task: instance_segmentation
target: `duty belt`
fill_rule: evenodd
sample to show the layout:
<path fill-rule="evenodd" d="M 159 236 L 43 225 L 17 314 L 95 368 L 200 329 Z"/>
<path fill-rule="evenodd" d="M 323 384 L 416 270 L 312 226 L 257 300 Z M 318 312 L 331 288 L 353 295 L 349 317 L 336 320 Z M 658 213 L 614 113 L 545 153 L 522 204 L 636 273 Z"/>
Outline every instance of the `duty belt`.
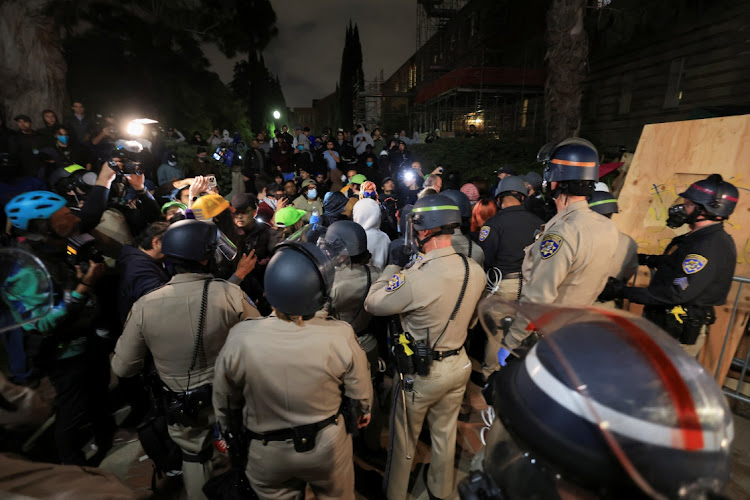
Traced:
<path fill-rule="evenodd" d="M 516 272 L 512 273 L 502 274 L 502 280 L 517 279 L 521 278 L 523 273 L 519 272 Z"/>
<path fill-rule="evenodd" d="M 443 351 L 433 351 L 433 361 L 441 361 L 446 358 L 457 355 L 461 352 L 462 348 L 462 347 L 453 350 Z"/>
<path fill-rule="evenodd" d="M 279 430 L 271 431 L 264 433 L 256 433 L 248 429 L 248 435 L 250 439 L 259 440 L 264 445 L 272 441 L 284 441 L 292 439 L 301 434 L 315 434 L 319 431 L 332 424 L 336 423 L 338 414 L 319 422 L 311 424 Z"/>

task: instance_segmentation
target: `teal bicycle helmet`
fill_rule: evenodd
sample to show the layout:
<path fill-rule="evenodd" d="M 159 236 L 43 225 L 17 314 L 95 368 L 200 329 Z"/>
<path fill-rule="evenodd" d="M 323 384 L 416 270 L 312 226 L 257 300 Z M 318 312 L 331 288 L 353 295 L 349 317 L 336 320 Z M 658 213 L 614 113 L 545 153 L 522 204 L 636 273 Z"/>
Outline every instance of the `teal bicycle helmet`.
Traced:
<path fill-rule="evenodd" d="M 66 200 L 54 192 L 40 190 L 23 193 L 14 197 L 5 207 L 5 212 L 14 227 L 25 231 L 28 230 L 29 222 L 35 219 L 48 219 L 57 211 L 66 205 Z"/>

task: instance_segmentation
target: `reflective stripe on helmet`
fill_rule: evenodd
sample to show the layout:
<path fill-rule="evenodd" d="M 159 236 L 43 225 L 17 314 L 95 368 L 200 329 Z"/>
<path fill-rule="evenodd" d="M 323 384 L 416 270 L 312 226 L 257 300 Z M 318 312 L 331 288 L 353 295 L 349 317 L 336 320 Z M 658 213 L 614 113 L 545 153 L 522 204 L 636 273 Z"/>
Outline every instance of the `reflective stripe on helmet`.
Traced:
<path fill-rule="evenodd" d="M 594 162 L 580 162 L 558 159 L 552 159 L 550 163 L 563 165 L 568 166 L 591 167 L 596 167 L 598 163 Z"/>
<path fill-rule="evenodd" d="M 458 206 L 448 205 L 443 205 L 441 206 L 430 206 L 415 208 L 412 209 L 412 212 L 417 213 L 429 211 L 453 210 L 459 211 Z"/>
<path fill-rule="evenodd" d="M 691 185 L 691 188 L 693 188 L 710 195 L 713 196 L 717 193 L 715 191 L 701 186 L 696 183 L 695 183 Z"/>
<path fill-rule="evenodd" d="M 605 199 L 607 200 L 602 200 L 594 202 L 589 202 L 589 207 L 600 206 L 598 205 L 609 204 L 616 204 L 618 200 L 612 199 Z"/>

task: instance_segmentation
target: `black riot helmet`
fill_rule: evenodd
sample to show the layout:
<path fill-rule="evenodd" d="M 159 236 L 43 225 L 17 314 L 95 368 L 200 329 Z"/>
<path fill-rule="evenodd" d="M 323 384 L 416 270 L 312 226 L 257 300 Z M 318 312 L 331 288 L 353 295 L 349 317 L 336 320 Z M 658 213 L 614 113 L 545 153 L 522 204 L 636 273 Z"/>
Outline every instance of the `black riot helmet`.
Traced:
<path fill-rule="evenodd" d="M 414 230 L 424 230 L 442 228 L 444 229 L 444 234 L 452 234 L 453 230 L 461 224 L 461 217 L 459 209 L 452 199 L 443 195 L 428 195 L 418 200 L 414 205 L 410 215 Z"/>
<path fill-rule="evenodd" d="M 514 196 L 519 202 L 523 202 L 528 193 L 528 190 L 524 181 L 520 176 L 511 175 L 504 178 L 498 183 L 496 198 L 500 200 L 506 196 Z"/>
<path fill-rule="evenodd" d="M 311 243 L 303 243 L 286 241 L 277 246 L 266 270 L 264 279 L 266 296 L 269 302 L 276 310 L 287 315 L 307 317 L 320 310 L 328 299 L 330 290 L 334 280 L 335 269 L 332 261 L 321 248 Z"/>
<path fill-rule="evenodd" d="M 347 220 L 341 220 L 333 223 L 329 226 L 325 234 L 325 240 L 329 242 L 337 238 L 343 242 L 347 253 L 351 257 L 355 257 L 367 251 L 367 236 L 365 230 L 360 224 Z"/>
<path fill-rule="evenodd" d="M 471 204 L 469 198 L 465 194 L 458 190 L 454 189 L 449 190 L 441 191 L 440 195 L 450 198 L 456 206 L 458 206 L 460 212 L 461 218 L 465 220 L 471 218 L 472 209 Z"/>
<path fill-rule="evenodd" d="M 162 252 L 167 256 L 186 261 L 198 262 L 211 258 L 215 250 L 219 250 L 227 259 L 231 260 L 238 254 L 235 245 L 225 237 L 213 222 L 190 219 L 177 222 L 169 226 L 162 239 Z"/>
<path fill-rule="evenodd" d="M 713 174 L 705 179 L 691 184 L 687 190 L 679 195 L 686 199 L 688 199 L 701 206 L 706 213 L 711 218 L 727 219 L 733 212 L 739 199 L 739 190 L 733 185 L 723 180 L 720 174 Z"/>
<path fill-rule="evenodd" d="M 565 308 L 535 304 L 516 305 L 492 296 L 479 304 L 479 317 L 488 333 L 497 334 L 506 316 L 521 317 L 544 337 L 519 359 L 513 358 L 491 378 L 491 390 L 485 396 L 498 414 L 488 433 L 483 473 L 475 473 L 459 487 L 463 498 L 561 498 L 560 492 L 585 489 L 605 498 L 709 498 L 722 492 L 730 474 L 730 448 L 734 433 L 731 414 L 720 388 L 706 371 L 680 347 L 679 343 L 647 320 L 628 314 L 577 308 Z"/>
<path fill-rule="evenodd" d="M 589 199 L 589 208 L 598 213 L 607 216 L 619 212 L 617 200 L 610 192 L 602 191 L 594 191 Z"/>

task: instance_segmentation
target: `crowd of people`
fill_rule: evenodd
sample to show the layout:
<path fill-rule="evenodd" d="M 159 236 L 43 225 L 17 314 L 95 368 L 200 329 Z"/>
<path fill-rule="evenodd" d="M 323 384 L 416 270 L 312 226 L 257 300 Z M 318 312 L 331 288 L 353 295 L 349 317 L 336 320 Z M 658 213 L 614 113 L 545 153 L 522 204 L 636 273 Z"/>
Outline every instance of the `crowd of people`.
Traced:
<path fill-rule="evenodd" d="M 429 429 L 432 451 L 425 479 L 430 498 L 447 498 L 455 493 L 454 467 L 457 425 L 469 412 L 467 385 L 488 386 L 536 337 L 532 322 L 515 317 L 500 334 L 476 328 L 478 302 L 490 294 L 512 303 L 617 308 L 623 299 L 645 305 L 645 316 L 677 339 L 693 357 L 704 343 L 715 307 L 726 300 L 736 260 L 734 243 L 721 226 L 737 204 L 738 190 L 715 174 L 692 185 L 682 195 L 686 202 L 670 212 L 670 225 L 688 224 L 691 232 L 675 239 L 663 256 L 638 255 L 636 244 L 610 221 L 618 201 L 598 183 L 599 154 L 592 144 L 576 137 L 547 148 L 543 172 L 517 173 L 511 164 L 498 167 L 495 186 L 480 178 L 460 185 L 460 174 L 439 166 L 426 170 L 409 152 L 405 131 L 387 136 L 378 129 L 322 130 L 316 137 L 308 127 L 282 127 L 269 138 L 261 131 L 247 145 L 239 135 L 216 129 L 206 141 L 198 131 L 188 139 L 177 129 L 125 132 L 113 116 L 91 121 L 79 101 L 63 124 L 50 109 L 43 113 L 44 128 L 34 131 L 30 116 L 17 115 L 18 132 L 0 128 L 3 215 L 7 218 L 2 245 L 30 253 L 42 262 L 55 286 L 52 309 L 3 289 L 3 301 L 12 305 L 3 325 L 16 325 L 21 315 L 35 319 L 2 333 L 9 365 L 2 385 L 28 404 L 4 432 L 11 434 L 39 425 L 48 415 L 29 394 L 45 379 L 54 388 L 54 451 L 50 460 L 73 465 L 98 465 L 111 449 L 117 427 L 111 414 L 119 407 L 131 407 L 126 425 L 136 426 L 147 454 L 154 440 L 177 449 L 176 463 L 152 457 L 165 472 L 182 475 L 188 498 L 202 498 L 228 456 L 216 443 L 224 439 L 239 453 L 250 486 L 260 498 L 300 498 L 308 485 L 319 498 L 354 498 L 353 446 L 366 457 L 384 453 L 381 434 L 388 434 L 387 498 L 406 499 L 421 429 Z M 640 264 L 657 269 L 647 289 L 625 286 Z M 184 161 L 174 150 L 181 141 L 195 146 L 195 158 Z M 470 353 L 481 370 L 473 373 Z"/>

